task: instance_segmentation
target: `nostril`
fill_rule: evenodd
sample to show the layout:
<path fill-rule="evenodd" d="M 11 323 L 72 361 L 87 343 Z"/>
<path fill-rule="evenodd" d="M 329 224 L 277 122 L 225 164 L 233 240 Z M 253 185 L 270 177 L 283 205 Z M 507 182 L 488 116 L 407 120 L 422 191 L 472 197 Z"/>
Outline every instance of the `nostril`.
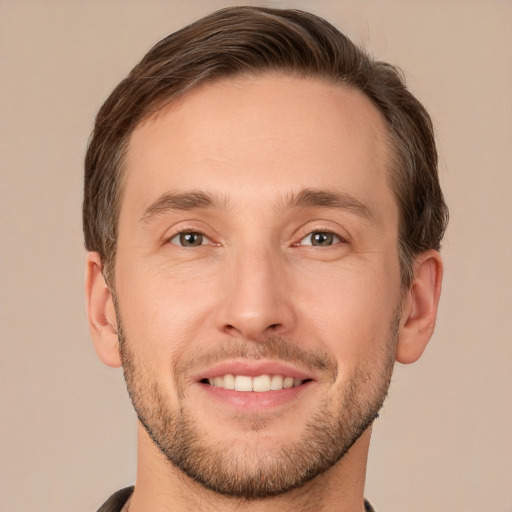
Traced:
<path fill-rule="evenodd" d="M 255 314 L 247 314 L 240 317 L 239 322 L 230 319 L 232 323 L 224 323 L 222 327 L 223 333 L 230 336 L 241 336 L 249 340 L 257 341 L 270 334 L 276 334 L 284 328 L 285 324 L 282 322 L 266 323 L 272 318 L 264 318 L 263 316 Z"/>
<path fill-rule="evenodd" d="M 242 332 L 233 325 L 231 324 L 226 324 L 223 329 L 223 332 L 231 336 L 238 336 L 242 335 Z"/>

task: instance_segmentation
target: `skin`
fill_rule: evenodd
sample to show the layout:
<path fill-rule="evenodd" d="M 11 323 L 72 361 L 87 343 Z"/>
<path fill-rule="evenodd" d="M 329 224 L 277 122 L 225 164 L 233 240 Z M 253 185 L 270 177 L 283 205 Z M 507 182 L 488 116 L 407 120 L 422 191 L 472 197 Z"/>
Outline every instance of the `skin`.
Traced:
<path fill-rule="evenodd" d="M 414 278 L 409 290 L 401 288 L 398 252 L 398 211 L 387 171 L 389 149 L 385 123 L 377 110 L 361 92 L 315 80 L 278 75 L 233 78 L 199 86 L 136 128 L 128 146 L 115 271 L 116 314 L 113 297 L 102 276 L 102 263 L 97 253 L 88 253 L 86 285 L 90 326 L 97 353 L 105 365 L 122 365 L 117 332 L 121 318 L 126 347 L 135 363 L 140 408 L 156 408 L 151 391 L 157 385 L 165 406 L 173 411 L 186 410 L 206 446 L 218 446 L 251 471 L 282 447 L 300 443 L 310 419 L 320 410 L 337 418 L 351 382 L 358 384 L 357 403 L 376 402 L 387 392 L 393 359 L 407 364 L 418 360 L 433 332 L 441 286 L 442 266 L 439 254 L 432 250 L 418 255 L 413 263 Z M 261 500 L 234 499 L 210 491 L 169 463 L 139 422 L 137 483 L 130 505 L 130 512 L 182 510 L 338 510 L 362 512 L 365 472 L 371 427 L 366 429 L 342 459 L 297 489 Z M 311 383 L 290 399 L 265 407 L 257 403 L 235 405 L 228 400 L 214 398 L 196 378 L 209 372 L 219 348 L 228 350 L 219 361 L 240 365 L 240 346 L 251 356 L 263 357 L 263 364 L 283 363 L 279 354 L 268 348 L 270 339 L 280 338 L 309 355 L 323 355 L 333 365 L 325 373 L 300 356 L 288 364 L 307 374 Z M 182 248 L 179 231 L 203 234 L 202 245 Z M 312 246 L 311 233 L 335 233 L 326 246 Z M 212 199 L 208 205 L 189 194 L 192 190 Z M 307 193 L 322 191 L 336 195 L 336 203 L 329 197 Z M 174 208 L 160 198 L 172 194 Z"/>

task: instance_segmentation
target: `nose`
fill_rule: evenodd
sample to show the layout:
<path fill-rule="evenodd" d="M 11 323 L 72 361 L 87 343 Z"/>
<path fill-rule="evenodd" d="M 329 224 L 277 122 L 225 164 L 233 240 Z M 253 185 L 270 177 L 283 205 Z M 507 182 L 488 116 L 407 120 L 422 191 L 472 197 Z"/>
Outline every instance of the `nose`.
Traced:
<path fill-rule="evenodd" d="M 289 285 L 285 262 L 269 248 L 266 249 L 251 247 L 234 250 L 225 269 L 223 280 L 222 304 L 219 305 L 217 319 L 219 328 L 225 333 L 235 337 L 241 337 L 249 341 L 262 341 L 270 335 L 284 335 L 293 330 L 295 323 L 294 311 L 292 305 L 292 291 Z"/>

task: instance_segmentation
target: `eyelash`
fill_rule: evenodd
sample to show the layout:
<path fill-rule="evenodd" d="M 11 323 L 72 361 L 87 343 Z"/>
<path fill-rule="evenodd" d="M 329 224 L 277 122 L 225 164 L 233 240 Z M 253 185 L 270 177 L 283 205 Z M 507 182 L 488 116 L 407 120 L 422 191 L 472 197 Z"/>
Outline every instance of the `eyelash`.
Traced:
<path fill-rule="evenodd" d="M 171 242 L 178 237 L 189 234 L 192 235 L 199 235 L 207 240 L 210 244 L 212 243 L 208 236 L 202 231 L 197 229 L 182 229 L 172 235 L 171 237 L 167 238 L 166 243 L 178 246 L 183 248 L 198 247 L 193 245 L 188 247 L 183 245 L 176 243 Z M 198 246 L 209 245 L 206 243 L 202 243 Z"/>
<path fill-rule="evenodd" d="M 301 243 L 308 238 L 316 234 L 321 234 L 332 235 L 336 240 L 331 244 L 323 247 L 331 247 L 340 243 L 347 243 L 347 241 L 344 237 L 333 231 L 328 229 L 315 229 L 302 238 L 300 240 L 298 243 L 294 244 L 294 246 L 303 246 L 322 247 L 321 245 L 316 245 L 316 246 L 312 243 L 306 244 Z"/>
<path fill-rule="evenodd" d="M 346 239 L 334 231 L 326 229 L 317 229 L 310 232 L 296 243 L 291 245 L 295 247 L 305 246 L 318 247 L 331 247 L 340 243 L 347 243 Z M 208 236 L 202 231 L 198 230 L 182 229 L 167 239 L 166 243 L 170 243 L 170 244 L 185 248 L 191 248 L 210 244 L 212 243 Z M 194 235 L 198 235 L 206 239 L 209 242 L 204 244 L 202 239 L 200 244 L 188 246 L 178 243 L 173 243 L 173 240 L 186 234 Z M 330 244 L 324 246 L 320 245 L 314 245 L 313 242 L 304 244 L 303 241 L 316 234 L 332 235 L 335 240 Z"/>

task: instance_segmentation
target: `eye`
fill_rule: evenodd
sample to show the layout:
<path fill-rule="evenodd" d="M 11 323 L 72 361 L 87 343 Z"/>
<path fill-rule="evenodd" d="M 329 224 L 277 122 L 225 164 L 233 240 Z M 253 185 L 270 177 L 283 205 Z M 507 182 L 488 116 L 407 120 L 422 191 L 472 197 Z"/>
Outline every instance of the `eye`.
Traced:
<path fill-rule="evenodd" d="M 190 231 L 186 231 L 177 234 L 169 240 L 169 243 L 180 246 L 189 248 L 193 247 L 197 247 L 203 245 L 207 245 L 209 242 L 208 238 L 204 235 L 202 233 Z"/>
<path fill-rule="evenodd" d="M 299 245 L 307 245 L 319 247 L 327 247 L 342 242 L 341 237 L 332 232 L 328 231 L 314 231 L 308 235 L 300 241 Z"/>

